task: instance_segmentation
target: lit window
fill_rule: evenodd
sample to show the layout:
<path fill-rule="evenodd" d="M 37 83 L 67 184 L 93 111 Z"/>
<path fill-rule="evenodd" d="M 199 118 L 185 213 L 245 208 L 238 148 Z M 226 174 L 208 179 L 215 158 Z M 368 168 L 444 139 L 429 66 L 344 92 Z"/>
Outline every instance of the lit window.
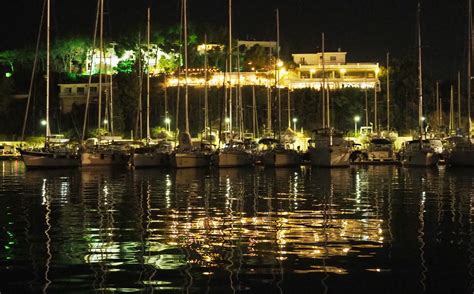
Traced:
<path fill-rule="evenodd" d="M 336 61 L 336 56 L 330 56 L 330 61 Z"/>
<path fill-rule="evenodd" d="M 300 77 L 302 78 L 300 79 L 309 79 L 310 77 L 310 72 L 308 71 L 301 71 Z"/>

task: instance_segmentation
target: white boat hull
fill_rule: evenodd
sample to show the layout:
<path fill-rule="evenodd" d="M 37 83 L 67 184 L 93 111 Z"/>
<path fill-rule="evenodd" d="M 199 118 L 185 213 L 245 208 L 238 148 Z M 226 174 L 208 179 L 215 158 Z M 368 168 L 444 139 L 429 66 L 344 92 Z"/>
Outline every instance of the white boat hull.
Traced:
<path fill-rule="evenodd" d="M 246 152 L 220 152 L 214 156 L 214 164 L 219 167 L 233 167 L 248 166 L 252 165 L 252 159 L 250 154 Z"/>
<path fill-rule="evenodd" d="M 451 166 L 474 166 L 474 149 L 470 148 L 465 148 L 467 149 L 455 149 L 450 152 L 446 160 L 446 163 Z"/>
<path fill-rule="evenodd" d="M 309 149 L 310 157 L 312 166 L 327 167 L 346 167 L 350 166 L 350 158 L 351 152 L 349 148 L 345 147 L 334 146 L 332 147 L 318 147 Z"/>
<path fill-rule="evenodd" d="M 438 163 L 440 156 L 438 153 L 430 151 L 422 150 L 417 150 L 419 151 L 414 151 L 408 152 L 403 156 L 402 163 L 405 166 L 421 166 L 419 167 L 428 166 L 434 166 Z"/>
<path fill-rule="evenodd" d="M 40 152 L 20 151 L 24 163 L 27 168 L 72 168 L 79 167 L 80 163 L 80 159 L 78 155 L 66 155 L 68 154 L 59 155 L 52 153 L 44 152 Z"/>
<path fill-rule="evenodd" d="M 393 151 L 389 150 L 385 151 L 381 151 L 379 150 L 377 151 L 368 151 L 368 160 L 371 161 L 394 161 Z"/>
<path fill-rule="evenodd" d="M 197 152 L 195 153 L 188 153 L 185 152 L 181 153 L 174 153 L 171 155 L 170 162 L 172 167 L 177 168 L 188 168 L 205 167 L 209 165 L 209 161 L 208 156 L 205 155 L 207 154 Z"/>
<path fill-rule="evenodd" d="M 290 150 L 287 150 L 282 152 L 278 151 L 269 151 L 264 153 L 262 159 L 264 166 L 273 167 L 290 167 L 299 166 L 300 164 L 300 158 L 299 154 L 295 152 Z"/>
<path fill-rule="evenodd" d="M 165 153 L 153 152 L 149 152 L 151 153 L 134 153 L 132 157 L 131 158 L 131 163 L 134 167 L 138 168 L 143 167 L 163 167 L 168 166 L 169 160 L 169 154 Z"/>
<path fill-rule="evenodd" d="M 83 152 L 81 155 L 81 161 L 82 167 L 105 166 L 124 166 L 128 165 L 129 160 L 130 156 L 123 152 L 102 152 L 99 151 L 95 152 Z"/>

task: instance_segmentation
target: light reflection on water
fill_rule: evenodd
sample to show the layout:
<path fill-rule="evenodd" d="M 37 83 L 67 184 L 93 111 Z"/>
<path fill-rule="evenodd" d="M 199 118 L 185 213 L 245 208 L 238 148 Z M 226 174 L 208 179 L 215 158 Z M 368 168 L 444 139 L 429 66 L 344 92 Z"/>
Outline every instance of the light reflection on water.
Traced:
<path fill-rule="evenodd" d="M 342 169 L 313 169 L 305 167 L 294 169 L 247 169 L 123 170 L 105 169 L 42 171 L 25 171 L 21 162 L 0 162 L 0 206 L 4 212 L 0 218 L 2 228 L 0 273 L 8 283 L 0 286 L 0 290 L 49 291 L 147 291 L 230 293 L 245 292 L 288 293 L 297 290 L 301 292 L 380 292 L 398 293 L 467 292 L 472 284 L 472 212 L 473 182 L 470 170 L 430 169 L 406 169 L 389 166 Z"/>

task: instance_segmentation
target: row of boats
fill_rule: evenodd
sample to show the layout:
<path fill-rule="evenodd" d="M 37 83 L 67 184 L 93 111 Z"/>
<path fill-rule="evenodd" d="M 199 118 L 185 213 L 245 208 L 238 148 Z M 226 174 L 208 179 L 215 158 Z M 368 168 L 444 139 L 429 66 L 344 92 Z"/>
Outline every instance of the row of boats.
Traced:
<path fill-rule="evenodd" d="M 274 138 L 262 138 L 257 142 L 250 140 L 229 140 L 219 148 L 205 140 L 193 142 L 188 132 L 179 135 L 179 142 L 175 147 L 172 141 L 164 140 L 157 142 L 136 143 L 122 140 L 104 140 L 90 139 L 83 145 L 72 145 L 63 138 L 49 138 L 43 148 L 19 149 L 21 156 L 27 168 L 63 168 L 105 166 L 131 166 L 136 168 L 153 167 L 195 168 L 208 166 L 227 167 L 240 167 L 258 164 L 270 167 L 289 167 L 307 164 L 323 167 L 345 167 L 351 164 L 402 164 L 408 166 L 434 166 L 440 163 L 459 166 L 474 166 L 474 145 L 471 138 L 460 136 L 451 136 L 444 140 L 433 138 L 416 139 L 404 142 L 400 150 L 395 151 L 393 139 L 376 135 L 369 137 L 363 146 L 344 137 L 343 133 L 331 128 L 315 130 L 315 137 L 310 140 L 308 149 L 304 152 L 290 148 L 291 145 Z"/>

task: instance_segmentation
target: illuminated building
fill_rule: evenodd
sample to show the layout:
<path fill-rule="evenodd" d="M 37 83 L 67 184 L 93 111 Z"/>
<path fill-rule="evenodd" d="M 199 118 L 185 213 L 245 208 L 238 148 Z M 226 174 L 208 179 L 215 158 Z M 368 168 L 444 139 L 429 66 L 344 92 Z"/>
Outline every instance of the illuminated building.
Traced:
<path fill-rule="evenodd" d="M 224 51 L 225 46 L 221 44 L 202 44 L 197 46 L 197 50 L 198 54 L 203 55 L 207 52 L 215 51 L 222 52 Z"/>
<path fill-rule="evenodd" d="M 324 69 L 326 80 L 325 82 L 328 87 L 334 89 L 347 87 L 366 88 L 375 88 L 373 87 L 380 84 L 377 76 L 379 72 L 379 67 L 378 63 L 347 63 L 346 58 L 347 52 L 326 52 L 324 55 Z M 292 88 L 318 88 L 322 87 L 323 67 L 322 53 L 313 53 L 299 54 L 292 54 L 293 60 L 298 66 L 295 70 L 294 74 L 290 78 L 290 83 Z"/>
<path fill-rule="evenodd" d="M 281 88 L 290 88 L 294 89 L 303 88 L 314 88 L 318 89 L 322 87 L 323 66 L 322 59 L 322 53 L 310 53 L 308 54 L 293 54 L 293 60 L 298 66 L 293 69 L 287 69 L 282 65 L 274 66 L 270 66 L 271 70 L 246 72 L 234 72 L 225 74 L 219 71 L 213 70 L 208 74 L 208 82 L 209 86 L 221 87 L 224 83 L 224 77 L 227 85 L 235 85 L 250 86 L 254 85 L 267 86 L 275 86 L 275 68 L 278 68 L 280 81 L 278 83 Z M 326 86 L 332 89 L 337 89 L 349 87 L 358 88 L 370 88 L 379 87 L 380 83 L 378 79 L 378 74 L 380 70 L 378 63 L 350 63 L 346 62 L 346 58 L 347 52 L 327 52 L 325 55 L 324 69 L 326 78 Z M 188 86 L 200 87 L 204 87 L 205 83 L 203 69 L 190 69 L 188 81 Z M 168 80 L 168 86 L 178 86 L 178 79 L 176 75 Z M 239 45 L 251 46 L 253 43 L 246 44 L 250 41 L 239 41 Z M 179 85 L 184 85 L 184 76 L 182 75 L 179 81 Z"/>
<path fill-rule="evenodd" d="M 71 112 L 73 105 L 82 105 L 86 103 L 89 84 L 87 83 L 78 83 L 76 84 L 59 84 L 59 95 L 61 103 L 61 109 L 62 113 L 67 113 Z M 90 102 L 97 103 L 99 83 L 90 83 Z M 107 93 L 109 88 L 109 83 L 102 83 L 103 92 Z"/>

